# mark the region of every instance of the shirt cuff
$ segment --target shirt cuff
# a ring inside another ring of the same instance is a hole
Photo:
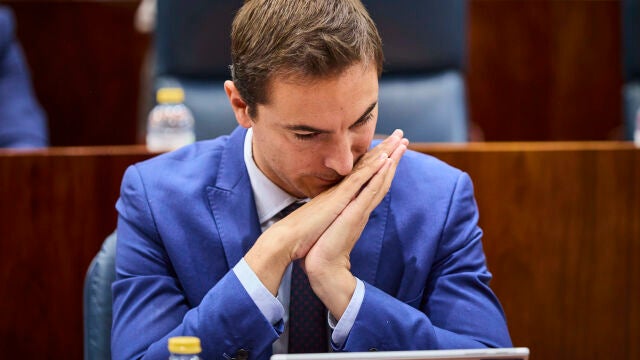
[[[243,258],[234,266],[233,270],[242,285],[261,312],[270,323],[274,326],[283,319],[284,313],[284,309],[281,303],[269,291],[259,279],[253,270],[249,266]]]
[[[353,295],[343,315],[338,322],[333,315],[328,311],[328,321],[329,325],[333,331],[331,336],[332,344],[336,348],[333,350],[339,350],[344,344],[350,332],[361,307],[364,298],[365,290],[364,284],[360,279],[356,278],[356,287]]]

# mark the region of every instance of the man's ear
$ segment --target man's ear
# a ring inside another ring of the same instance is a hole
[[[239,125],[245,128],[250,128],[252,125],[252,120],[249,114],[248,106],[241,96],[233,81],[227,80],[224,84],[224,89],[228,97],[231,106],[237,121]]]

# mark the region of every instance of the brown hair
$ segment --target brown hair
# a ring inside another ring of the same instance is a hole
[[[375,25],[360,0],[247,0],[235,17],[232,25],[231,40],[232,63],[231,67],[232,79],[241,96],[249,107],[249,114],[255,117],[257,104],[267,104],[267,91],[269,81],[277,76],[292,80],[337,76],[350,66],[360,62],[366,65],[370,62],[374,62],[380,76],[382,69],[383,57],[381,41]]]

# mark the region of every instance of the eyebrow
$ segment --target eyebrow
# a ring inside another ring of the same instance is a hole
[[[292,131],[297,131],[312,132],[321,134],[326,133],[330,133],[331,131],[320,129],[306,125],[286,125],[285,128]],[[369,106],[363,113],[350,127],[350,128],[365,120],[366,118],[371,112],[377,104],[377,100],[371,104]]]

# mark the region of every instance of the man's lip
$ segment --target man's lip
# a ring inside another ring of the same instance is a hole
[[[334,184],[340,181],[342,179],[338,178],[331,178],[329,179],[321,177],[315,177],[318,179],[322,181],[323,182]]]

